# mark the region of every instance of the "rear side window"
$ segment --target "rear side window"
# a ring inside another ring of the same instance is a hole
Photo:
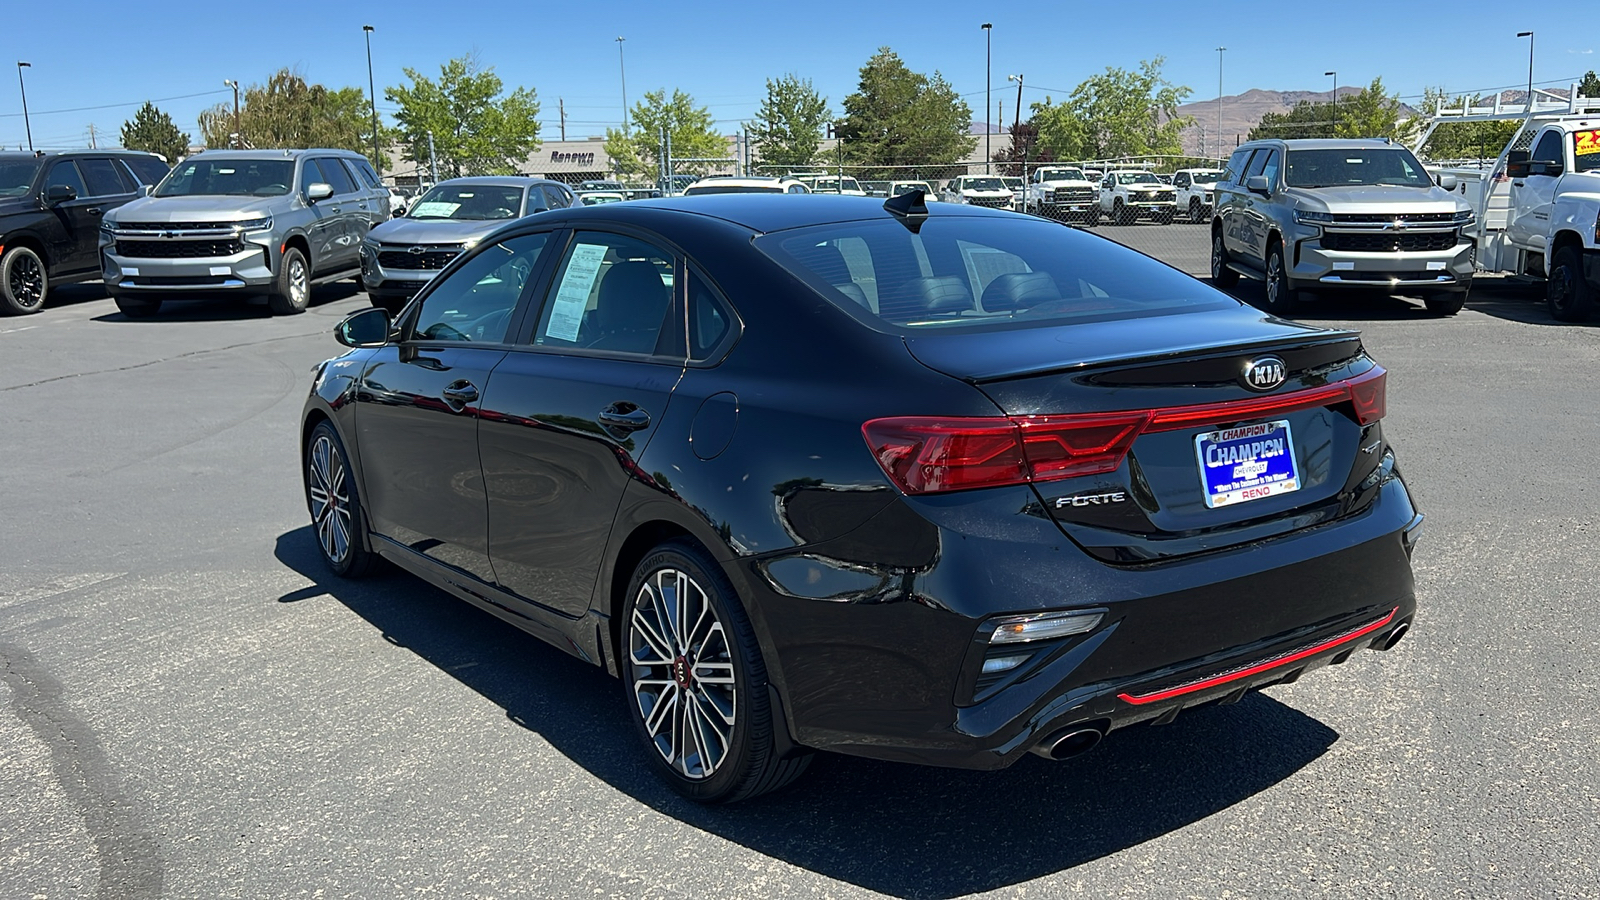
[[[79,159],[79,166],[91,196],[106,196],[122,194],[125,190],[122,180],[110,159],[94,158]]]
[[[689,303],[689,355],[692,360],[708,360],[732,330],[732,316],[719,294],[702,278],[691,270],[686,280]]]
[[[915,233],[895,221],[883,219],[841,223],[775,233],[756,239],[756,246],[838,306],[875,328],[896,334],[931,329],[958,331],[1029,327],[1089,320],[1124,319],[1235,307],[1237,302],[1185,275],[1126,248],[1049,223],[1024,219],[1000,221],[956,216],[934,216]]]
[[[641,240],[624,235],[578,232],[565,255],[544,306],[534,344],[551,349],[582,349],[635,354],[655,354],[672,306],[674,255]]]
[[[381,182],[368,161],[364,158],[357,160],[346,159],[345,163],[355,171],[359,181],[363,182],[368,188],[382,188]]]

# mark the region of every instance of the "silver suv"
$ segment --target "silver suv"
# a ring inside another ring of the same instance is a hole
[[[1230,288],[1241,275],[1266,281],[1265,308],[1274,313],[1289,312],[1301,291],[1352,288],[1379,289],[1421,294],[1430,313],[1453,316],[1465,302],[1474,269],[1472,246],[1462,231],[1473,223],[1470,207],[1453,193],[1454,179],[1446,175],[1438,186],[1409,150],[1382,140],[1258,140],[1238,147],[1215,186],[1215,209],[1211,224],[1211,270],[1214,284]]]
[[[312,149],[308,150],[204,151],[183,161],[146,196],[107,213],[102,222],[99,241],[103,281],[120,310],[129,317],[153,316],[164,301],[222,295],[265,295],[273,313],[290,314],[305,310],[312,285],[360,276],[360,248],[368,230],[390,218],[390,196],[363,155],[344,150]]]

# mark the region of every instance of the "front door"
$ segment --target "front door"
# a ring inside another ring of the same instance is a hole
[[[618,234],[578,231],[568,243],[526,348],[512,351],[496,369],[483,400],[480,449],[488,492],[489,549],[500,586],[531,602],[576,617],[588,608],[618,505],[631,480],[670,490],[668,474],[644,472],[637,463],[660,422],[683,368],[681,306],[675,299],[678,267],[674,255],[644,239]]]
[[[493,371],[507,353],[506,340],[523,294],[528,292],[549,235],[539,234],[511,238],[485,249],[430,291],[401,324],[402,340],[380,349],[366,362],[357,394],[355,420],[370,526],[374,532],[433,560],[487,582],[494,581],[487,554],[486,501],[478,450],[480,408]]]
[[[308,194],[312,185],[320,183],[332,184],[323,172],[317,159],[307,158],[302,161],[300,190],[314,218],[307,228],[307,237],[312,256],[308,262],[314,275],[320,275],[346,267],[341,260],[347,229],[338,194],[313,202]]]
[[[69,158],[55,162],[47,176],[44,198],[48,198],[50,189],[63,186],[72,189],[73,198],[56,202],[44,200],[55,221],[49,229],[49,274],[52,279],[98,267],[98,229],[103,210],[98,199],[90,195],[77,163]]]
[[[1511,200],[1513,215],[1507,227],[1508,237],[1515,246],[1541,253],[1546,253],[1555,189],[1559,176],[1531,173],[1512,182]],[[1564,155],[1561,130],[1550,129],[1539,136],[1530,157],[1529,163],[1562,163]]]

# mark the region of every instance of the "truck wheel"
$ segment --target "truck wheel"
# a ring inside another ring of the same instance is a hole
[[[1126,208],[1120,199],[1115,199],[1111,215],[1111,220],[1113,224],[1121,226],[1131,225],[1131,221],[1127,214]]]
[[[1101,210],[1099,206],[1095,204],[1086,214],[1084,218],[1085,227],[1093,228],[1099,225],[1101,214]]]
[[[20,245],[9,247],[0,258],[0,315],[25,315],[39,311],[48,292],[48,272],[41,258],[30,248]]]
[[[119,295],[115,295],[114,301],[119,311],[129,319],[138,319],[149,318],[158,313],[163,302],[158,299],[149,299]]]
[[[1202,209],[1198,198],[1192,198],[1188,207],[1188,217],[1191,223],[1200,223],[1202,219]]]
[[[310,288],[310,270],[302,253],[298,248],[290,247],[282,255],[276,284],[268,299],[268,307],[274,315],[288,315],[301,313],[308,307]]]
[[[1211,278],[1214,286],[1224,289],[1231,288],[1236,285],[1240,277],[1238,273],[1228,267],[1228,257],[1221,228],[1216,226],[1212,231]]]
[[[1467,291],[1428,295],[1423,298],[1425,307],[1430,314],[1441,317],[1454,316],[1463,308],[1467,299]]]
[[[1290,280],[1284,258],[1282,243],[1275,239],[1269,246],[1267,262],[1264,309],[1275,314],[1284,315],[1294,306],[1297,299],[1297,292]]]
[[[1546,283],[1546,298],[1549,309],[1553,317],[1564,322],[1579,322],[1587,320],[1593,311],[1594,293],[1584,278],[1580,253],[1577,247],[1566,246],[1559,249],[1554,255]]]

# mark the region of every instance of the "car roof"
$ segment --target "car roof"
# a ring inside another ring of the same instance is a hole
[[[1348,150],[1355,149],[1401,149],[1401,145],[1378,139],[1354,139],[1309,138],[1305,139],[1289,139],[1269,140],[1249,143],[1270,144],[1283,144],[1288,150],[1309,149],[1313,150],[1336,149]]]
[[[729,222],[758,233],[766,233],[816,225],[873,219],[894,220],[894,216],[885,209],[883,199],[825,194],[718,194],[629,201],[624,207],[631,211],[669,211],[701,215]],[[971,206],[928,203],[929,216],[1016,217],[1016,213]],[[575,208],[560,214],[579,216],[583,212]],[[599,215],[619,215],[621,209]]]
[[[462,176],[439,181],[435,186],[459,184],[476,184],[488,186],[511,186],[522,187],[537,184],[561,184],[553,180],[528,176]]]
[[[347,150],[334,148],[308,148],[306,149],[263,149],[247,150],[225,149],[206,149],[187,158],[192,160],[201,157],[211,158],[259,160],[275,158],[296,159],[310,155],[333,155],[354,158],[365,158],[362,154]]]
[[[147,156],[160,161],[160,156],[151,152],[121,148],[81,149],[26,151],[0,151],[0,160],[11,161],[51,158],[63,156],[113,156],[132,155]]]

